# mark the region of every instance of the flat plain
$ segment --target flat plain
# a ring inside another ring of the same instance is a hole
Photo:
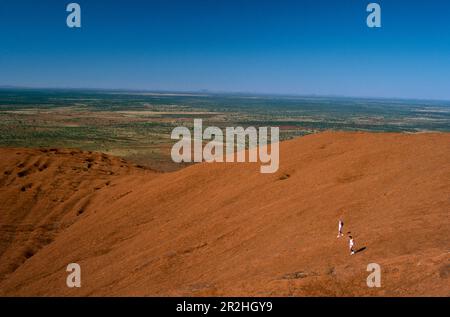
[[[173,171],[186,165],[173,163],[170,157],[170,149],[174,142],[170,137],[171,130],[178,126],[192,127],[194,118],[202,118],[205,126],[231,127],[240,126],[280,126],[280,140],[286,140],[296,137],[328,130],[382,132],[450,132],[450,101],[432,101],[346,98],[342,97],[309,97],[269,95],[161,92],[157,93],[116,91],[70,90],[0,89],[0,147],[34,147],[75,148],[90,151],[96,151],[124,158],[160,171]]]

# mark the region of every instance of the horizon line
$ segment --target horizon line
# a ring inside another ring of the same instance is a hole
[[[321,98],[338,98],[361,99],[390,100],[419,101],[450,102],[450,99],[434,98],[427,98],[388,96],[387,97],[373,96],[342,95],[336,94],[312,94],[272,92],[233,91],[227,91],[204,89],[191,90],[163,89],[150,89],[128,88],[111,88],[77,87],[66,87],[44,86],[31,86],[9,85],[0,85],[0,90],[5,90],[9,89],[16,90],[57,90],[90,91],[117,92],[140,93],[164,93],[187,94],[202,94],[206,96],[211,95],[245,95],[268,96],[291,97],[308,98],[306,97]]]

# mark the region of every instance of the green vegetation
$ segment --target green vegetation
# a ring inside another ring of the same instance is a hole
[[[202,118],[205,124],[222,127],[230,126],[279,126],[281,140],[329,129],[342,130],[405,132],[432,131],[450,131],[450,102],[434,101],[311,97],[231,94],[158,93],[107,91],[8,89],[0,89],[0,146],[17,147],[66,147],[100,151],[120,156],[162,169],[172,169],[169,157],[171,144],[170,133],[175,126],[192,126],[194,118]]]

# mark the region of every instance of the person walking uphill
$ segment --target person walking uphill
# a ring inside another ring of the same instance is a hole
[[[349,244],[350,254],[353,255],[355,254],[354,247],[353,249],[355,242],[354,244],[354,240],[352,236],[350,234],[349,236]]]
[[[343,236],[343,235],[342,231],[344,223],[343,222],[340,218],[339,220],[338,227],[338,233],[337,238],[339,238]]]

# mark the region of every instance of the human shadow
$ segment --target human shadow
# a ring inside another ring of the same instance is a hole
[[[365,248],[367,247],[363,247],[355,251],[355,254],[362,252],[367,249]]]

